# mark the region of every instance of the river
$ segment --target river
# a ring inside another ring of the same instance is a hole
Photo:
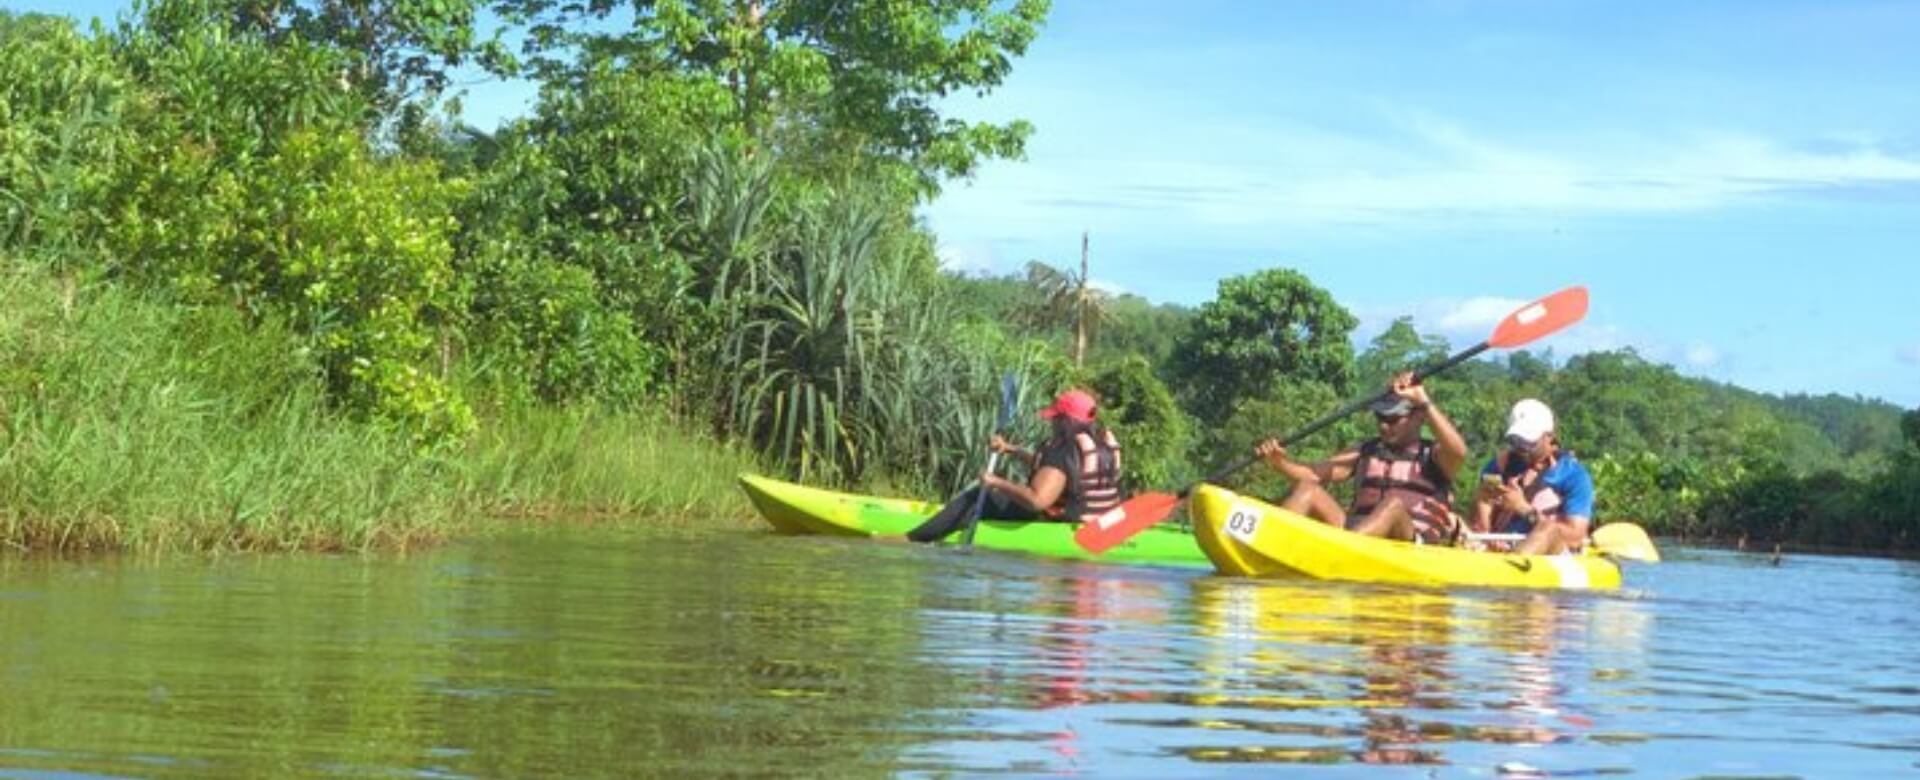
[[[1446,591],[1221,579],[1200,571],[1069,564],[996,554],[753,533],[568,527],[509,533],[410,555],[51,560],[0,557],[0,778],[860,776],[1229,777],[1261,772],[1334,777],[1883,777],[1920,775],[1920,563],[1792,555],[1776,567],[1764,556],[1670,548],[1666,564],[1629,567],[1621,594]]]

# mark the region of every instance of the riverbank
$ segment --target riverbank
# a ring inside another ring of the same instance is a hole
[[[657,413],[478,404],[480,431],[445,451],[419,452],[404,433],[332,409],[320,377],[297,336],[276,325],[249,326],[235,310],[178,306],[112,285],[77,284],[11,262],[0,268],[0,547],[31,551],[340,551],[415,547],[509,523],[567,518],[753,524],[750,509],[732,482],[736,473],[757,468],[753,457],[693,432]]]

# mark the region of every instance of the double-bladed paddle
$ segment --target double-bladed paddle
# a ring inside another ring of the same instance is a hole
[[[1004,434],[1010,427],[1013,421],[1018,392],[1017,380],[1012,373],[1003,374],[1001,386],[1001,403],[995,428],[996,433]],[[983,509],[988,488],[983,481],[979,486],[975,504],[967,516],[966,525],[960,548],[970,550],[973,543],[980,515]],[[985,473],[992,473],[998,465],[999,453],[995,451],[989,453]]]
[[[1575,286],[1560,291],[1522,307],[1504,318],[1485,341],[1455,354],[1439,363],[1416,372],[1413,378],[1414,383],[1449,369],[1492,348],[1511,349],[1534,341],[1581,320],[1588,309],[1588,295],[1585,287]],[[1138,495],[1081,526],[1073,537],[1080,547],[1092,554],[1100,554],[1169,516],[1198,484],[1220,481],[1258,460],[1258,455],[1247,454],[1198,482],[1185,486],[1176,493],[1149,492]],[[1377,400],[1387,397],[1390,391],[1357,399],[1280,438],[1281,443],[1292,443],[1327,427]]]
[[[1635,523],[1615,521],[1602,524],[1590,534],[1590,540],[1599,552],[1619,558],[1657,564],[1662,559],[1645,529]]]

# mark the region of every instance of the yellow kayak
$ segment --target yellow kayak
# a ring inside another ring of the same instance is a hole
[[[1588,545],[1586,553],[1550,556],[1503,554],[1440,546],[1426,546],[1352,533],[1216,486],[1202,484],[1192,492],[1190,509],[1198,542],[1219,573],[1230,575],[1258,577],[1303,576],[1318,579],[1437,586],[1477,586],[1609,590],[1620,587],[1620,566]]]

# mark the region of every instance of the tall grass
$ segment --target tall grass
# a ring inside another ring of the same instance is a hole
[[[468,448],[447,461],[447,475],[464,511],[487,516],[529,518],[594,518],[644,516],[651,519],[733,526],[755,526],[750,507],[734,482],[738,472],[759,470],[752,457],[657,414],[540,406],[494,413]]]
[[[93,550],[339,550],[410,546],[486,529],[498,517],[672,516],[732,524],[751,522],[731,483],[734,472],[753,468],[753,460],[656,417],[562,409],[493,412],[479,435],[455,451],[421,454],[403,433],[341,414],[328,404],[319,372],[295,335],[271,324],[252,328],[233,310],[176,306],[109,285],[82,285],[70,299],[60,282],[39,269],[0,259],[0,545],[22,549]]]

